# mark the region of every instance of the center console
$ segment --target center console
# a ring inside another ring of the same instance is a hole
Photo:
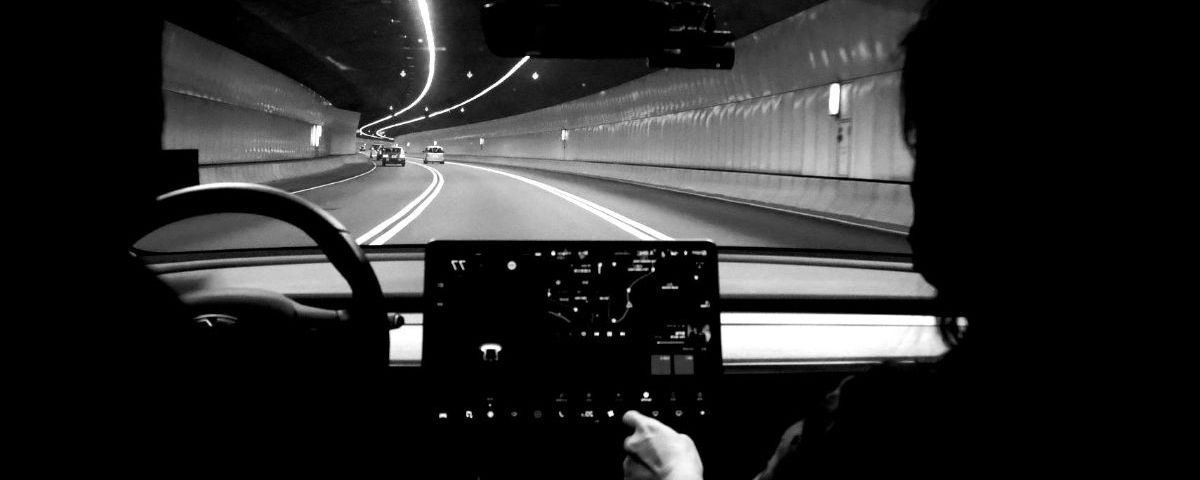
[[[426,248],[422,370],[427,379],[437,379],[428,396],[430,422],[449,427],[519,429],[541,425],[576,426],[619,425],[624,411],[634,409],[681,430],[706,422],[715,414],[713,392],[722,367],[716,246],[711,243],[690,241],[646,242],[587,242],[433,241]]]

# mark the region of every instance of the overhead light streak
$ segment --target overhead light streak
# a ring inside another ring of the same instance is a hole
[[[442,110],[437,111],[423,117],[418,117],[399,123],[386,126],[379,129],[375,132],[380,133],[386,130],[416,122],[424,119],[429,118],[457,109],[461,108],[470,103],[485,95],[492,90],[503,83],[518,71],[524,65],[529,61],[531,57],[526,56],[521,59],[507,72],[496,81],[473,96],[464,101]]]
[[[412,119],[391,125],[381,128],[376,132],[379,132],[393,128],[405,125],[419,121],[424,119],[427,117],[417,117]]]
[[[441,114],[464,106],[483,96],[504,82],[519,70],[531,57],[525,56],[520,60],[504,75],[495,82],[484,89],[475,95],[462,102],[445,109],[431,113],[429,117],[437,116]]]
[[[421,101],[431,88],[434,76],[436,63],[436,45],[433,31],[431,13],[427,0],[417,0],[418,9],[422,20],[425,32],[425,38],[429,41],[422,43],[427,47],[429,60],[426,82],[419,95],[407,106],[396,112],[365,125],[359,129],[359,133],[365,134],[365,129],[388,120],[396,117],[414,107]]]

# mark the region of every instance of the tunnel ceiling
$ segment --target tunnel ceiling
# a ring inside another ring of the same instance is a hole
[[[166,20],[241,53],[312,88],[339,108],[362,112],[361,126],[410,104],[420,93],[427,78],[428,54],[423,43],[424,29],[415,0],[178,0],[163,6]],[[533,59],[503,85],[465,107],[465,112],[453,112],[387,131],[389,136],[478,122],[522,113],[589,95],[650,73],[643,60],[547,60]],[[466,100],[497,80],[519,60],[494,56],[487,50],[479,24],[481,0],[430,0],[437,52],[434,82],[426,97],[413,109],[383,125],[420,116],[427,105],[433,112]],[[739,37],[795,14],[824,0],[739,0],[711,0],[724,27]]]

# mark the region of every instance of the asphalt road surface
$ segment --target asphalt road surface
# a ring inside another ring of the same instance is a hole
[[[901,235],[780,211],[618,182],[544,171],[448,161],[445,165],[423,165],[419,159],[410,158],[406,167],[379,167],[359,177],[296,192],[301,196],[321,206],[343,223],[362,245],[421,244],[433,239],[567,239],[611,240],[708,239],[727,247],[743,246],[828,249],[896,253],[909,253],[909,245]],[[299,230],[277,221],[242,214],[225,214],[194,218],[165,227],[139,242],[138,248],[154,251],[183,251],[313,245]]]

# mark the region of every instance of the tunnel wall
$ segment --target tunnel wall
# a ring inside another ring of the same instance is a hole
[[[228,181],[271,182],[333,169],[351,161],[366,161],[357,157],[341,158],[356,151],[355,131],[360,113],[338,109],[309,88],[251,59],[168,22],[163,30],[163,88],[165,117],[162,141],[164,149],[198,149],[201,182]],[[318,146],[312,144],[313,126],[321,126]]]
[[[831,0],[736,40],[737,61],[731,71],[665,69],[608,90],[570,102],[516,116],[463,126],[397,136],[396,141],[424,145],[437,141],[450,154],[480,155],[466,160],[526,166],[632,181],[833,217],[842,217],[902,231],[912,222],[912,207],[908,190],[913,162],[902,140],[899,98],[900,40],[918,18],[923,1]],[[842,84],[840,115],[829,115],[829,96],[831,83]]]

